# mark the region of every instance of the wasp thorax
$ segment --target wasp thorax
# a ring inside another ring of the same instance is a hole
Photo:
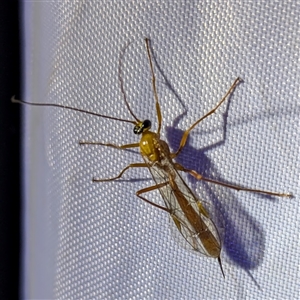
[[[140,134],[151,128],[151,121],[149,120],[144,120],[144,121],[139,123],[136,125],[135,125],[134,129],[134,133],[136,134]]]

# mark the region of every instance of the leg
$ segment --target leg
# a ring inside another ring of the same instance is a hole
[[[122,176],[125,172],[126,171],[131,168],[140,168],[147,167],[147,164],[145,163],[134,163],[132,164],[131,164],[126,167],[122,170],[118,176],[112,178],[102,179],[96,178],[94,177],[92,181],[95,182],[100,182],[113,181],[118,179],[122,177]]]
[[[189,173],[191,175],[197,179],[197,180],[201,180],[212,183],[216,184],[229,188],[239,191],[246,191],[258,193],[265,194],[273,196],[284,197],[292,197],[292,194],[288,193],[280,193],[269,191],[254,189],[246,188],[239,186],[228,184],[214,180],[207,178],[203,177],[202,175],[197,173],[196,171],[184,168],[183,166],[177,163],[176,162],[175,166],[177,170]]]
[[[108,143],[95,142],[83,141],[79,141],[79,145],[99,145],[106,146],[118,149],[122,149],[135,148],[139,147],[139,143],[126,144],[124,145],[119,146],[114,144]]]
[[[153,67],[150,50],[150,45],[149,47],[150,42],[148,38],[145,38],[146,46],[148,57],[149,62],[152,76],[152,84],[154,93],[156,108],[158,124],[158,127],[157,134],[160,134],[162,119],[161,111],[160,106],[158,99],[157,91],[156,86],[156,80]]]
[[[136,196],[148,203],[169,213],[169,211],[168,209],[153,202],[141,196],[140,195],[147,192],[158,189],[169,184],[169,182],[164,182],[166,183],[161,183],[154,186],[151,186],[140,190],[136,192]],[[93,182],[98,182],[113,181],[120,178],[124,173],[124,172],[130,168],[138,168],[147,167],[147,164],[143,163],[135,163],[129,165],[121,171],[119,175],[113,178],[105,179],[101,179],[93,178]]]
[[[136,196],[143,200],[144,201],[150,204],[167,212],[170,213],[170,211],[165,207],[159,205],[139,195],[141,195],[141,194],[155,190],[165,186],[169,184],[169,182],[163,182],[165,183],[156,184],[158,185],[148,187],[140,190],[136,192]]]
[[[234,90],[235,88],[242,80],[241,78],[237,78],[232,85],[220,102],[210,111],[194,123],[189,129],[185,131],[180,142],[180,145],[177,151],[176,152],[171,154],[172,158],[175,158],[181,151],[184,147],[185,145],[189,134],[194,128],[197,125],[206,118],[214,113]]]

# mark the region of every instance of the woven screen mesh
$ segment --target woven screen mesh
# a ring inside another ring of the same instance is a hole
[[[105,178],[116,176],[129,163],[142,161],[138,151],[123,151],[103,146],[78,146],[79,139],[124,144],[138,142],[130,124],[56,108],[25,108],[25,181],[23,298],[96,299],[290,299],[299,297],[299,215],[298,211],[299,179],[299,3],[295,1],[167,1],[24,1],[24,68],[25,80],[23,100],[67,105],[129,120],[133,119],[125,105],[120,87],[119,74],[120,54],[124,51],[122,62],[122,78],[127,98],[134,113],[141,119],[152,119],[154,131],[157,126],[151,79],[144,37],[150,37],[159,98],[163,115],[162,137],[176,151],[183,131],[195,121],[215,106],[238,76],[244,80],[218,112],[204,121],[193,131],[185,149],[177,159],[182,164],[214,179],[256,188],[294,193],[295,199],[283,199],[236,191],[195,181],[190,176],[183,176],[187,183],[206,205],[216,211],[224,238],[222,257],[225,280],[216,260],[193,254],[177,243],[178,235],[171,230],[167,214],[137,198],[134,192],[154,184],[147,169],[131,169],[118,182],[92,183],[92,177]],[[147,198],[162,205],[158,191],[147,194]]]

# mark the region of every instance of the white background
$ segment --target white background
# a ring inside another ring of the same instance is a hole
[[[24,130],[25,185],[23,298],[136,299],[290,299],[299,297],[299,23],[300,7],[297,1],[177,1],[98,1],[24,1],[24,100],[68,105],[126,119],[132,119],[124,104],[118,78],[119,56],[128,42],[132,42],[126,50],[122,70],[126,94],[132,108],[139,118],[150,118],[156,130],[155,110],[144,37],[151,38],[151,47],[156,58],[155,71],[164,121],[162,137],[176,150],[182,131],[217,104],[237,76],[245,81],[238,86],[230,100],[213,116],[206,120],[194,130],[187,146],[177,161],[211,178],[251,187],[293,193],[293,199],[267,197],[200,183],[183,176],[198,196],[211,207],[216,207],[224,225],[223,265],[226,276],[224,280],[216,260],[195,255],[179,246],[170,232],[167,214],[138,199],[134,192],[153,183],[147,170],[130,170],[120,182],[92,183],[92,177],[114,177],[129,163],[142,161],[136,153],[97,146],[79,146],[78,141],[83,139],[122,144],[138,141],[129,124],[55,108],[26,108]],[[152,192],[147,198],[160,203],[159,194]]]

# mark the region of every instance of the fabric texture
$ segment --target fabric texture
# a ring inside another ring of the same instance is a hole
[[[217,104],[238,76],[244,80],[219,110],[194,129],[178,162],[210,178],[238,185],[294,194],[294,199],[272,197],[231,190],[217,185],[205,184],[183,174],[184,180],[213,213],[224,239],[221,257],[226,278],[222,276],[217,260],[193,254],[180,245],[178,233],[171,229],[168,214],[136,198],[136,191],[154,184],[147,169],[128,170],[121,179],[115,182],[93,183],[92,177],[107,178],[115,176],[130,163],[143,161],[137,150],[124,151],[102,146],[79,146],[78,140],[108,142],[120,145],[139,142],[130,124],[93,116],[65,109],[26,107],[24,128],[25,206],[24,214],[23,297],[28,299],[296,299],[299,295],[299,112],[299,1],[163,1],[81,1],[24,1],[24,101],[62,104],[123,119],[133,120],[124,102],[119,79],[120,56],[123,52],[121,75],[129,105],[139,118],[152,120],[154,130],[158,129],[150,73],[144,37],[151,39],[158,94],[163,116],[162,135],[173,151],[177,149],[183,131]],[[146,196],[149,200],[162,205],[159,193],[155,190]]]

